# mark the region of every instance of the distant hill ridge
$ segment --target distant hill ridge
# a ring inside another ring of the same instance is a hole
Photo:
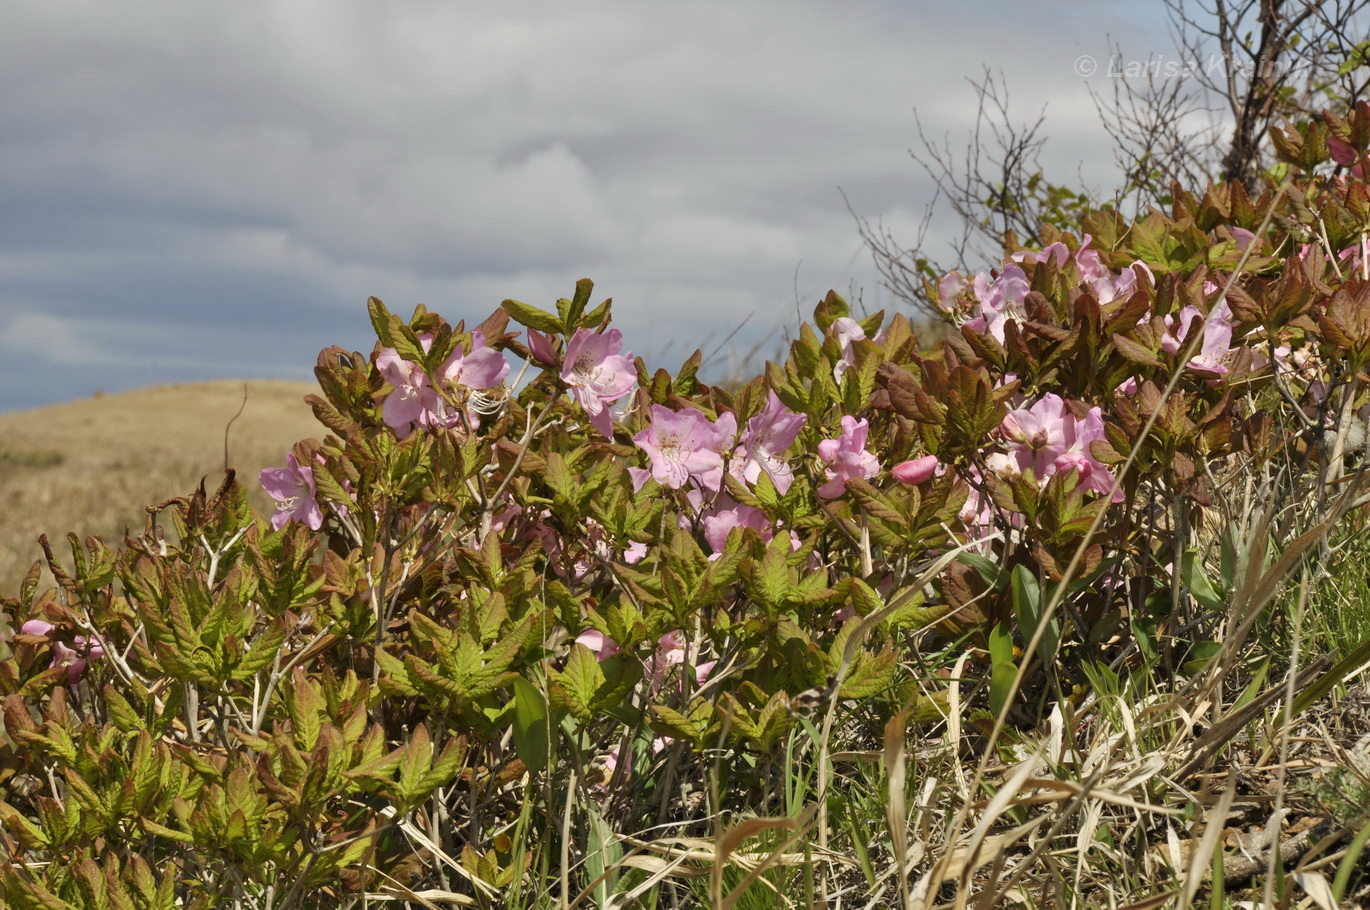
[[[254,503],[263,508],[269,502],[254,480],[261,468],[284,463],[284,451],[298,439],[326,433],[302,398],[318,389],[313,383],[269,380],[221,380],[158,386],[86,398],[45,407],[0,414],[0,592],[11,597],[28,566],[42,554],[35,539],[46,532],[60,554],[66,552],[65,534],[101,535],[114,544],[127,526],[142,528],[146,505],[191,492],[204,475],[215,484],[224,470],[224,430],[232,420],[228,442],[230,463],[249,487]]]

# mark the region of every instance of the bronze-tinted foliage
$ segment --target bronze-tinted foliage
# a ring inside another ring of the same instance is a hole
[[[726,810],[749,809],[809,704],[844,703],[852,725],[878,729],[896,711],[935,724],[946,698],[916,659],[933,647],[962,648],[991,684],[961,694],[972,713],[1000,705],[1017,661],[1037,661],[1029,687],[1109,649],[1126,648],[1130,621],[1173,633],[1168,564],[1184,566],[1183,588],[1214,592],[1173,528],[1203,526],[1222,472],[1251,471],[1294,448],[1297,430],[1318,443],[1327,418],[1363,407],[1362,371],[1370,361],[1370,284],[1353,254],[1370,226],[1370,203],[1359,177],[1316,175],[1331,155],[1366,157],[1370,107],[1360,102],[1347,120],[1329,118],[1276,136],[1284,160],[1310,173],[1253,199],[1241,185],[1211,186],[1129,223],[1110,210],[1086,218],[1090,239],[1051,234],[1054,253],[1022,261],[1027,288],[998,334],[966,323],[926,350],[904,316],[856,318],[834,292],[798,330],[786,360],[729,389],[702,383],[698,351],[673,374],[635,361],[638,388],[609,439],[589,424],[558,363],[575,333],[608,330],[611,302],[592,307],[589,280],[549,310],[510,300],[473,330],[419,307],[406,321],[372,298],[373,352],[322,351],[311,405],[331,434],[293,449],[325,516],[317,532],[294,520],[277,529],[249,509],[237,478],[150,509],[147,529],[118,548],[72,538],[68,562],[43,542],[58,590],[40,591],[36,569],[5,606],[17,632],[0,667],[6,736],[0,742],[0,897],[9,907],[218,907],[272,889],[279,906],[331,906],[359,890],[439,888],[484,902],[527,877],[529,852],[561,845],[582,856],[592,819],[581,810],[562,828],[570,767],[601,818],[635,830],[687,812],[652,771],[701,765],[704,749],[749,756],[718,771]],[[733,464],[773,397],[805,421],[792,446],[756,454],[770,469],[729,473],[716,488],[672,488],[648,476],[652,464],[634,440],[661,406],[738,428],[717,452]],[[395,391],[375,364],[383,348],[412,364],[458,417],[446,428],[389,427],[383,402]],[[434,371],[475,333],[516,358],[540,357],[521,389],[445,387]],[[822,444],[846,431],[859,423],[879,469],[851,468]],[[1048,394],[1061,399],[1055,426],[1011,433]],[[933,455],[938,466],[918,484],[900,484],[889,469]],[[1096,421],[1103,436],[1082,447],[1049,435]],[[819,493],[845,471],[843,495]],[[1041,630],[1036,654],[1014,652]],[[510,319],[542,338],[509,332]]]

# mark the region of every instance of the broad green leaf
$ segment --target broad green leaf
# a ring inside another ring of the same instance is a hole
[[[554,733],[550,726],[546,701],[542,693],[527,680],[520,677],[513,681],[514,706],[513,711],[513,738],[516,751],[531,774],[539,773],[547,767],[551,744],[550,740]]]
[[[506,312],[516,321],[525,326],[550,334],[564,334],[565,330],[562,321],[556,316],[539,308],[510,299],[506,299],[501,304],[501,308]]]
[[[1011,578],[1011,590],[1014,609],[1021,633],[1025,641],[1030,641],[1036,634],[1042,618],[1042,593],[1035,578],[1025,565],[1015,565]],[[1038,645],[1038,656],[1048,666],[1054,660],[1060,641],[1059,621],[1053,616],[1049,621]]]
[[[1197,550],[1191,549],[1186,551],[1181,560],[1181,582],[1194,598],[1206,609],[1215,610],[1222,609],[1226,603],[1225,599],[1208,578],[1204,572]]]
[[[605,674],[593,652],[583,644],[575,643],[572,648],[564,671],[553,674],[551,691],[575,718],[583,723],[590,721],[593,715],[592,708],[596,694],[606,683]]]

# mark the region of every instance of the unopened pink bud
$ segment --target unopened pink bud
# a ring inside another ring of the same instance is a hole
[[[902,483],[909,485],[918,485],[932,477],[938,466],[938,459],[932,455],[927,455],[920,458],[899,463],[890,470],[893,476]]]

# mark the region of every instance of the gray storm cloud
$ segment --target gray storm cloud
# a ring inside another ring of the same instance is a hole
[[[480,318],[507,296],[546,306],[587,275],[614,301],[629,348],[672,366],[707,338],[720,339],[753,313],[734,346],[766,345],[830,287],[859,295],[870,310],[887,304],[838,187],[862,215],[912,239],[932,189],[905,151],[917,141],[911,112],[916,106],[933,133],[964,131],[973,97],[963,78],[1003,64],[1025,117],[1049,102],[1049,128],[1065,180],[1077,171],[1106,180],[1108,147],[1079,78],[1069,68],[1081,46],[1104,50],[1108,30],[1122,27],[1125,5],[1043,4],[1027,16],[1007,1],[944,9],[930,4],[719,3],[441,4],[246,0],[230,5],[15,0],[7,5],[0,43],[0,321],[0,408],[22,407],[147,383],[222,376],[307,376],[317,350],[332,343],[369,348],[363,301],[374,294],[402,313],[420,301],[451,318]]]

